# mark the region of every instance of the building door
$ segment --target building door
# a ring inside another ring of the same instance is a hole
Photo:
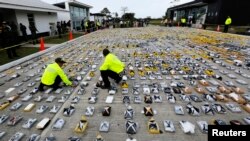
[[[36,26],[34,16],[34,14],[27,14],[29,25],[33,25]]]
[[[177,11],[174,11],[174,14],[173,21],[177,21]]]
[[[54,36],[56,33],[56,24],[54,23],[49,23],[50,31],[50,36]]]

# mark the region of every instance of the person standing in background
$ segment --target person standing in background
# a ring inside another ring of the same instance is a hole
[[[67,30],[67,24],[65,20],[62,25],[61,23],[61,26],[62,34],[65,34]]]
[[[61,33],[62,35],[62,28],[59,21],[58,23],[57,21],[57,29],[58,37],[61,38],[62,38]],[[61,23],[62,23],[62,22],[61,21]]]
[[[21,40],[27,41],[28,39],[27,40],[27,35],[26,28],[27,30],[26,26],[21,23],[20,24],[20,30],[22,33],[22,37],[23,39]]]
[[[227,33],[230,25],[231,25],[232,21],[232,19],[228,16],[225,22],[224,31],[226,33]]]
[[[181,23],[182,27],[185,27],[186,25],[186,18],[184,17],[181,18]]]
[[[15,48],[10,46],[14,45],[12,39],[13,41],[13,33],[11,28],[6,21],[3,21],[2,24],[2,30],[1,32],[2,42],[1,44],[3,48],[6,48],[7,54],[9,59],[12,59],[14,57],[18,57],[18,55],[16,53]],[[11,47],[8,48],[6,47]]]
[[[66,25],[67,27],[67,31],[65,32],[71,31],[71,20],[69,20]]]
[[[34,46],[37,42],[38,44],[37,37],[36,31],[37,32],[39,32],[35,26],[34,23],[32,23],[29,25],[29,29],[30,29],[33,42]]]
[[[81,27],[83,32],[85,29],[84,22],[85,24],[84,18],[81,22]]]
[[[12,45],[14,45],[18,44],[20,40],[19,39],[17,25],[12,21],[10,25],[11,29],[11,31],[12,35],[11,33],[12,39]]]
[[[167,17],[164,21],[164,26],[168,26],[168,20]]]

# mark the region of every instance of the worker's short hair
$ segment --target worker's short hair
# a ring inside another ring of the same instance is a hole
[[[103,51],[103,55],[106,56],[111,52],[109,50],[105,48]]]
[[[63,63],[61,64],[67,63],[61,58],[56,58],[55,61],[57,63]]]

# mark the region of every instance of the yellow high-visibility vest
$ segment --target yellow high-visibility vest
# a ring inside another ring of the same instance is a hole
[[[88,27],[88,22],[85,22],[84,26],[87,27]]]
[[[52,63],[54,64],[49,64],[45,70],[42,76],[41,81],[42,83],[46,85],[50,85],[54,84],[56,77],[59,75],[64,83],[67,85],[72,85],[72,83],[65,74],[61,67],[56,63]]]
[[[100,68],[101,72],[103,70],[109,70],[113,71],[117,73],[119,73],[123,71],[125,66],[123,62],[120,61],[117,57],[118,56],[116,56],[111,53],[109,53],[105,58],[104,62]]]
[[[226,25],[230,25],[232,23],[232,19],[229,17],[228,17],[225,22]]]
[[[184,18],[182,18],[181,21],[181,23],[186,23],[186,19]]]
[[[97,22],[97,26],[100,26],[100,22]]]

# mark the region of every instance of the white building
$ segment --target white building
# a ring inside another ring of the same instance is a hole
[[[5,21],[9,22],[13,22],[18,26],[18,30],[20,30],[19,25],[21,23],[26,26],[28,35],[30,34],[29,25],[32,23],[34,23],[38,31],[38,34],[46,35],[50,35],[49,34],[52,28],[52,30],[56,30],[57,16],[57,12],[64,13],[69,13],[69,11],[57,7],[41,1],[39,0],[0,0],[0,22]]]
[[[90,13],[90,17],[91,21],[99,21],[101,24],[103,20],[107,20],[107,18],[106,14],[100,13]]]
[[[58,12],[58,21],[67,21],[71,20],[71,27],[75,30],[81,30],[81,25],[83,21],[89,20],[90,14],[89,10],[93,7],[92,6],[79,2],[75,0],[68,0],[68,1],[57,3],[53,4],[53,5],[64,9],[70,12],[68,14],[63,12]]]

